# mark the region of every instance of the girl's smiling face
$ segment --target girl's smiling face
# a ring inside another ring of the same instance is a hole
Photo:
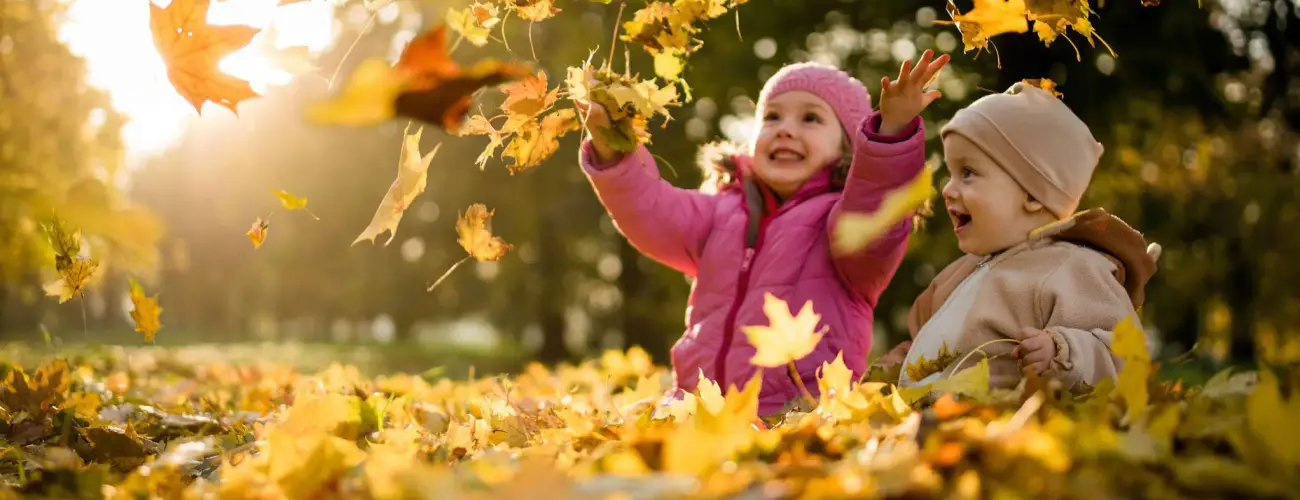
[[[753,167],[758,178],[784,199],[795,193],[807,180],[822,169],[840,163],[844,154],[845,132],[831,106],[823,99],[806,91],[791,91],[777,95],[766,102],[761,114],[761,127],[754,144]]]
[[[950,177],[942,192],[944,200],[958,240],[959,247],[964,253],[983,256],[1007,249],[1025,240],[1034,229],[1057,220],[1042,204],[1032,199],[1020,185],[970,140],[959,134],[949,134],[943,140],[946,167]]]

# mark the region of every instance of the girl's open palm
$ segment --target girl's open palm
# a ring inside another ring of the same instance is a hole
[[[910,60],[903,63],[897,80],[892,81],[887,77],[883,77],[881,81],[882,88],[880,110],[881,120],[880,133],[893,134],[899,132],[929,105],[941,96],[941,92],[937,90],[926,90],[927,83],[949,62],[950,56],[945,54],[933,60],[933,50],[926,50],[914,67]]]

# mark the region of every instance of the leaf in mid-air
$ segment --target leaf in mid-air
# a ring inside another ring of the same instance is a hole
[[[764,295],[765,300],[763,310],[769,321],[769,325],[765,326],[752,325],[743,327],[742,331],[756,350],[751,362],[755,365],[763,367],[780,367],[803,358],[812,352],[824,334],[816,329],[822,316],[814,312],[812,301],[807,301],[797,315],[792,315],[785,301],[768,292]]]
[[[425,155],[421,155],[419,147],[423,126],[414,133],[409,133],[409,126],[404,133],[403,144],[399,160],[398,175],[389,188],[367,227],[363,231],[352,243],[354,245],[364,240],[374,241],[377,236],[386,231],[390,234],[384,245],[391,243],[403,214],[417,196],[425,191],[427,180],[427,169],[440,147],[441,142]]]
[[[833,234],[832,249],[836,254],[849,254],[866,247],[893,227],[907,218],[918,208],[924,205],[934,193],[932,182],[932,170],[928,165],[923,167],[916,177],[904,185],[886,194],[884,199],[876,210],[870,213],[843,212],[836,222]]]
[[[214,26],[207,23],[210,0],[172,0],[167,7],[161,8],[151,3],[150,27],[155,45],[167,68],[168,78],[179,94],[200,113],[204,102],[212,101],[237,113],[236,107],[241,101],[258,96],[248,82],[221,71],[217,66],[224,57],[248,45],[260,30],[251,26],[231,25]]]
[[[135,331],[143,334],[146,343],[152,343],[157,331],[161,328],[160,315],[163,310],[158,304],[156,294],[152,297],[146,296],[143,289],[136,280],[130,278],[130,299],[134,308],[129,314],[136,324]]]
[[[991,37],[1007,33],[1023,33],[1029,30],[1025,0],[975,0],[973,8],[965,14],[960,14],[955,5],[950,0],[946,8],[953,22],[934,21],[939,24],[955,24],[962,36],[965,51],[987,48]]]
[[[467,252],[470,256],[479,261],[492,261],[499,260],[512,247],[500,238],[492,234],[491,221],[494,212],[487,209],[485,205],[477,203],[470,206],[463,215],[458,217],[456,228],[459,243]]]
[[[315,219],[319,220],[319,217],[312,213],[307,208],[307,197],[299,197],[283,190],[279,190],[274,193],[281,203],[284,208],[291,211],[303,210],[312,215]]]
[[[269,228],[269,223],[257,217],[249,230],[246,234],[253,244],[255,248],[260,248],[266,239]]]
[[[471,96],[480,89],[527,76],[532,72],[528,66],[503,62],[495,59],[482,60],[464,69],[448,56],[446,44],[446,25],[440,24],[410,41],[400,56],[395,67],[380,58],[370,58],[361,62],[349,77],[342,92],[330,99],[313,104],[308,111],[308,118],[319,123],[356,126],[376,125],[397,116],[413,118],[452,131],[460,131],[471,104]]]

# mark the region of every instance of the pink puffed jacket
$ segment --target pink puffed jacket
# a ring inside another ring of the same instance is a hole
[[[909,219],[898,224],[868,247],[850,255],[833,257],[829,244],[830,233],[841,212],[874,212],[886,194],[914,178],[924,166],[924,130],[919,117],[903,132],[891,137],[877,133],[881,116],[872,112],[857,129],[852,164],[842,192],[833,190],[830,167],[811,178],[792,197],[779,204],[769,190],[748,173],[749,157],[741,155],[732,158],[740,167],[740,180],[713,194],[675,187],[661,177],[654,159],[643,145],[614,163],[600,164],[589,141],[582,143],[580,162],[600,200],[623,235],[643,254],[694,278],[686,313],[686,331],[672,349],[672,364],[676,388],[690,392],[696,388],[700,371],[723,387],[744,385],[759,368],[749,363],[755,352],[740,327],[769,324],[762,308],[766,291],[784,300],[795,313],[809,300],[828,330],[814,352],[795,363],[806,387],[817,396],[816,370],[825,362],[831,362],[842,350],[844,361],[857,377],[865,370],[872,339],[873,308],[904,256],[912,224]],[[763,415],[773,414],[800,394],[787,368],[769,368],[763,373],[759,412]]]

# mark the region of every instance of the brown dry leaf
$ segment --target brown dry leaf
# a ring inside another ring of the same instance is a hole
[[[395,105],[395,112],[399,115],[418,119],[439,126],[448,131],[458,130],[470,108],[472,94],[482,88],[525,77],[531,73],[530,67],[522,65],[506,63],[493,59],[482,60],[467,69],[463,69],[451,59],[447,51],[445,25],[439,24],[411,41],[402,53],[396,66],[399,71],[409,75],[408,84],[398,96]]]
[[[456,228],[458,236],[458,243],[467,251],[470,256],[479,261],[496,261],[503,257],[512,246],[491,233],[491,218],[494,214],[494,210],[490,211],[482,204],[477,203],[470,206],[464,214],[458,217]]]
[[[354,245],[364,240],[374,241],[377,236],[386,231],[390,234],[384,245],[391,243],[404,212],[415,198],[425,190],[427,181],[427,170],[433,158],[439,150],[441,142],[425,155],[421,156],[419,148],[423,127],[418,128],[416,133],[409,134],[409,124],[404,133],[403,145],[399,159],[398,174],[372,218],[371,222],[353,242]]]
[[[211,101],[227,108],[236,113],[238,103],[258,95],[247,82],[221,71],[217,66],[224,57],[248,45],[260,30],[249,26],[229,25],[217,26],[209,25],[206,20],[211,0],[173,0],[167,7],[161,8],[151,3],[150,27],[155,46],[168,69],[168,78],[175,88],[200,114],[204,101]]]
[[[135,331],[143,334],[146,343],[152,343],[157,331],[161,328],[160,315],[163,310],[158,304],[156,294],[152,297],[146,296],[143,289],[136,280],[130,278],[130,299],[134,308],[129,314],[136,324]]]

